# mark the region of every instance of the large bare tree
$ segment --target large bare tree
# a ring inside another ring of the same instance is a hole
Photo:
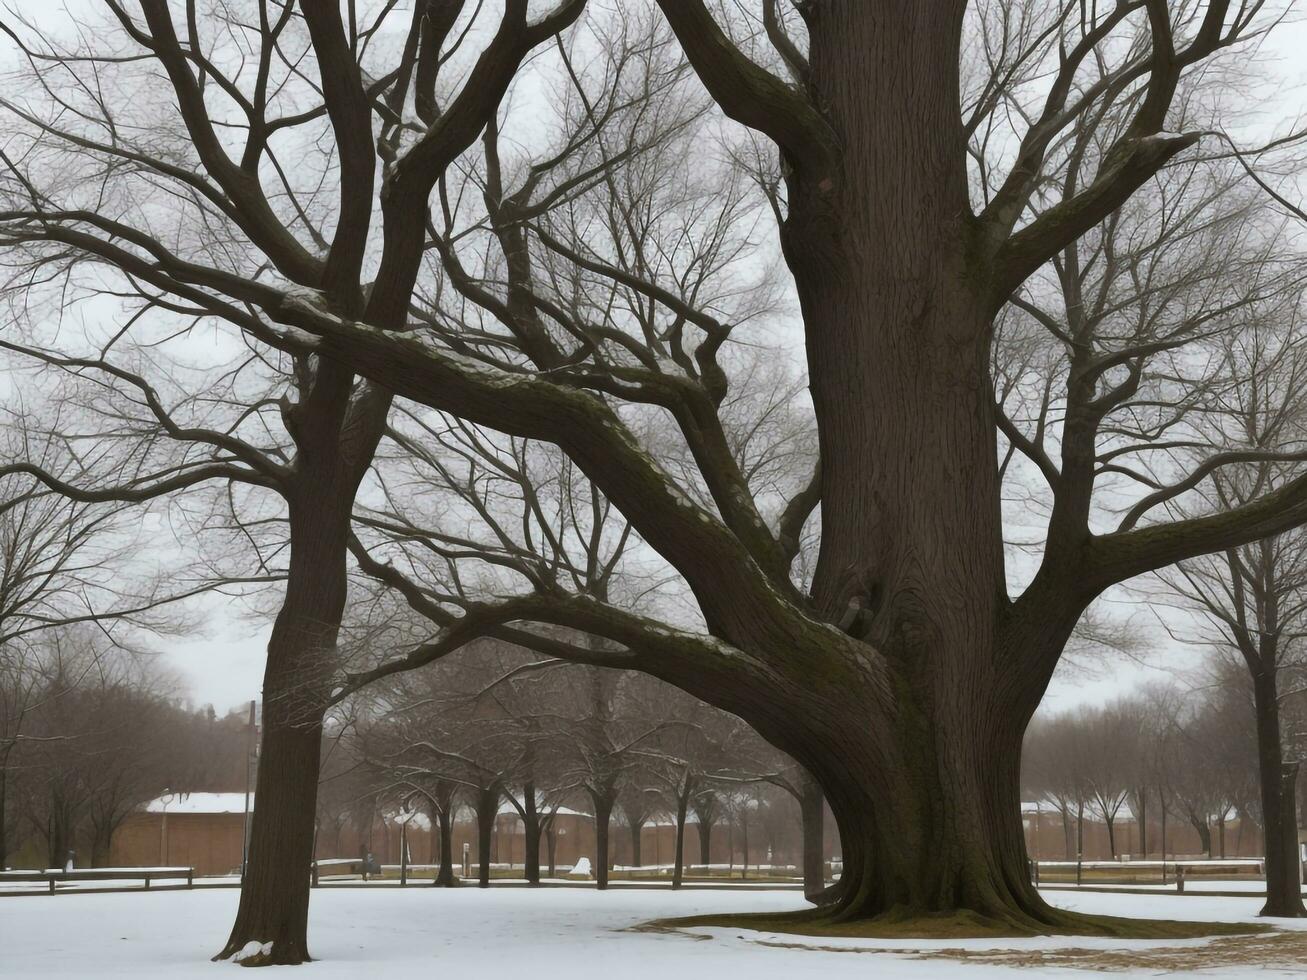
[[[704,0],[659,0],[677,44],[639,29],[649,10],[609,19],[599,10],[531,67],[557,82],[554,114],[501,99],[528,52],[581,16],[583,2],[570,0],[532,23],[525,0],[511,0],[456,97],[442,103],[431,82],[439,41],[464,12],[462,2],[423,2],[386,65],[333,4],[302,7],[318,74],[304,103],[269,119],[265,61],[278,63],[301,13],[269,4],[220,22],[254,49],[236,78],[210,59],[202,24],[179,40],[161,0],[144,3],[145,25],[118,10],[122,51],[152,53],[167,72],[190,143],[176,161],[124,144],[114,87],[81,92],[50,75],[45,103],[13,114],[30,143],[6,178],[2,234],[33,270],[70,256],[107,265],[169,299],[235,325],[257,343],[289,353],[337,384],[314,389],[335,413],[324,456],[335,461],[353,372],[408,400],[517,437],[556,443],[685,582],[703,624],[672,625],[550,581],[512,598],[455,610],[436,645],[511,623],[569,627],[602,640],[554,651],[589,663],[644,669],[744,718],[820,780],[839,825],[846,863],[830,916],[844,918],[971,911],[1001,929],[1117,928],[1050,909],[1028,882],[1018,807],[1020,739],[1077,622],[1091,602],[1114,583],[1197,555],[1243,545],[1307,521],[1307,476],[1216,513],[1166,521],[1159,510],[1225,466],[1227,446],[1212,446],[1192,470],[1162,453],[1129,469],[1150,474],[1119,525],[1104,520],[1132,487],[1094,495],[1127,408],[1145,377],[1170,376],[1181,405],[1191,377],[1165,369],[1228,304],[1219,290],[1175,332],[1153,317],[1125,333],[1051,323],[1069,367],[1046,372],[1056,410],[1031,433],[997,408],[992,359],[995,318],[1033,275],[1090,235],[1173,163],[1192,158],[1216,111],[1184,96],[1190,75],[1211,70],[1274,21],[1257,2],[992,5],[969,12],[965,0],[818,0],[716,16]],[[781,501],[737,466],[720,409],[732,387],[730,340],[758,308],[744,286],[758,250],[710,266],[692,260],[723,228],[685,203],[717,165],[757,179],[756,227],[773,222],[797,297],[821,459],[812,482]],[[44,162],[71,152],[100,161],[92,188],[122,189],[141,171],[220,224],[235,249],[260,256],[254,272],[179,246],[175,228],[111,195],[112,207],[89,207],[86,186],[48,179]],[[294,224],[331,212],[318,239],[279,220],[260,184],[272,131],[326,116],[339,175],[339,205],[306,194]],[[1035,568],[1012,587],[1003,545],[1001,445],[1029,458],[1047,484],[1050,516]],[[673,418],[693,466],[688,478],[642,443],[639,416],[655,409]],[[302,923],[263,917],[231,939],[276,940],[275,959],[303,959]],[[798,586],[791,571],[803,527],[819,501],[822,540],[810,590]],[[207,119],[207,99],[222,100],[246,136],[243,162],[232,160]],[[682,230],[678,247],[656,263],[630,261],[663,220]],[[697,134],[694,154],[659,152],[656,130]],[[746,128],[723,133],[725,163],[704,152],[723,116]],[[301,469],[315,497],[340,477]],[[59,99],[75,97],[82,122],[67,130]],[[542,116],[557,124],[540,146],[527,146]],[[347,520],[332,494],[334,549]],[[583,71],[576,50],[608,52]],[[1165,439],[1164,424],[1122,438]],[[716,112],[688,113],[706,90]],[[370,250],[367,229],[377,211],[380,241]],[[344,585],[323,595],[336,615]],[[681,54],[703,88],[687,87]],[[59,65],[73,53],[41,49]]]

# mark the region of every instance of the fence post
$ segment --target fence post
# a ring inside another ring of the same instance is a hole
[[[1177,893],[1181,894],[1184,893],[1185,887],[1185,870],[1183,865],[1176,864],[1176,875]]]
[[[187,868],[187,889],[193,889],[193,883],[194,867]]]

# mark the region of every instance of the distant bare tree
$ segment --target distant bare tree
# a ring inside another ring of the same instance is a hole
[[[190,716],[172,703],[171,679],[148,659],[116,647],[99,632],[85,625],[47,633],[29,648],[34,657],[26,723],[9,748],[7,763],[12,769],[20,809],[39,838],[44,841],[47,867],[63,867],[66,852],[84,843],[88,848],[81,861],[97,866],[107,861],[114,831],[134,808],[173,785],[173,777],[185,766],[176,737],[190,721]]]
[[[1299,760],[1287,759],[1281,709],[1286,696],[1307,682],[1307,531],[1300,528],[1179,564],[1163,576],[1172,594],[1201,615],[1201,627],[1180,630],[1184,637],[1214,649],[1218,656],[1242,664],[1251,680],[1251,716],[1255,721],[1260,795],[1258,807],[1266,834],[1267,896],[1263,915],[1306,916],[1300,889],[1296,787]],[[1307,457],[1307,418],[1301,393],[1307,381],[1307,338],[1301,309],[1288,309],[1281,317],[1255,323],[1252,328],[1225,340],[1218,352],[1231,375],[1245,380],[1213,393],[1206,408],[1207,423],[1231,444],[1257,447],[1251,453],[1229,452],[1225,465],[1206,482],[1204,493],[1190,503],[1190,513],[1212,513],[1284,487],[1297,475],[1296,464]]]
[[[180,568],[166,560],[143,563],[136,559],[144,537],[141,509],[124,502],[81,502],[65,498],[18,468],[0,466],[0,868],[8,855],[12,808],[7,803],[13,754],[37,715],[52,708],[52,653],[90,629],[99,634],[94,648],[104,650],[131,645],[145,632],[175,634],[195,625],[185,611],[184,601],[210,588],[209,582],[190,584]],[[87,466],[86,457],[55,436],[42,432],[38,421],[15,406],[5,406],[0,429],[4,457],[23,460],[63,479],[72,479]],[[122,819],[122,801],[97,812],[102,832],[97,844],[104,851],[113,826]],[[60,674],[89,675],[109,666],[85,662]],[[121,721],[134,722],[131,710],[124,708]]]

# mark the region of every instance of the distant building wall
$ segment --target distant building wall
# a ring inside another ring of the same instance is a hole
[[[140,812],[129,815],[114,834],[110,851],[110,864],[120,867],[162,866],[188,866],[203,875],[225,874],[240,870],[244,833],[244,815],[239,813],[199,813],[165,814]]]
[[[1024,819],[1027,852],[1033,858],[1044,860],[1076,860],[1077,828],[1074,814],[1065,822],[1060,811],[1049,809],[1036,814],[1026,812]],[[1214,822],[1211,826],[1212,856],[1218,858],[1260,857],[1263,852],[1262,830],[1251,822],[1235,818],[1225,821],[1224,830]],[[1145,855],[1138,823],[1132,817],[1115,821],[1114,832],[1117,858],[1128,854],[1135,859],[1160,859],[1162,851],[1162,829],[1160,820],[1147,820],[1147,855]],[[1166,857],[1205,858],[1206,854],[1196,829],[1188,822],[1168,816],[1165,838]],[[1113,856],[1106,824],[1086,813],[1083,838],[1083,861],[1111,860]]]

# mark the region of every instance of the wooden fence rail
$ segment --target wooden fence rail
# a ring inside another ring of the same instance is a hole
[[[9,883],[49,883],[49,894],[55,894],[58,885],[85,882],[108,881],[143,881],[145,890],[149,890],[152,881],[185,879],[187,888],[193,888],[194,869],[189,867],[157,867],[153,868],[106,868],[78,869],[67,871],[58,869],[11,871],[0,872],[0,888]]]

